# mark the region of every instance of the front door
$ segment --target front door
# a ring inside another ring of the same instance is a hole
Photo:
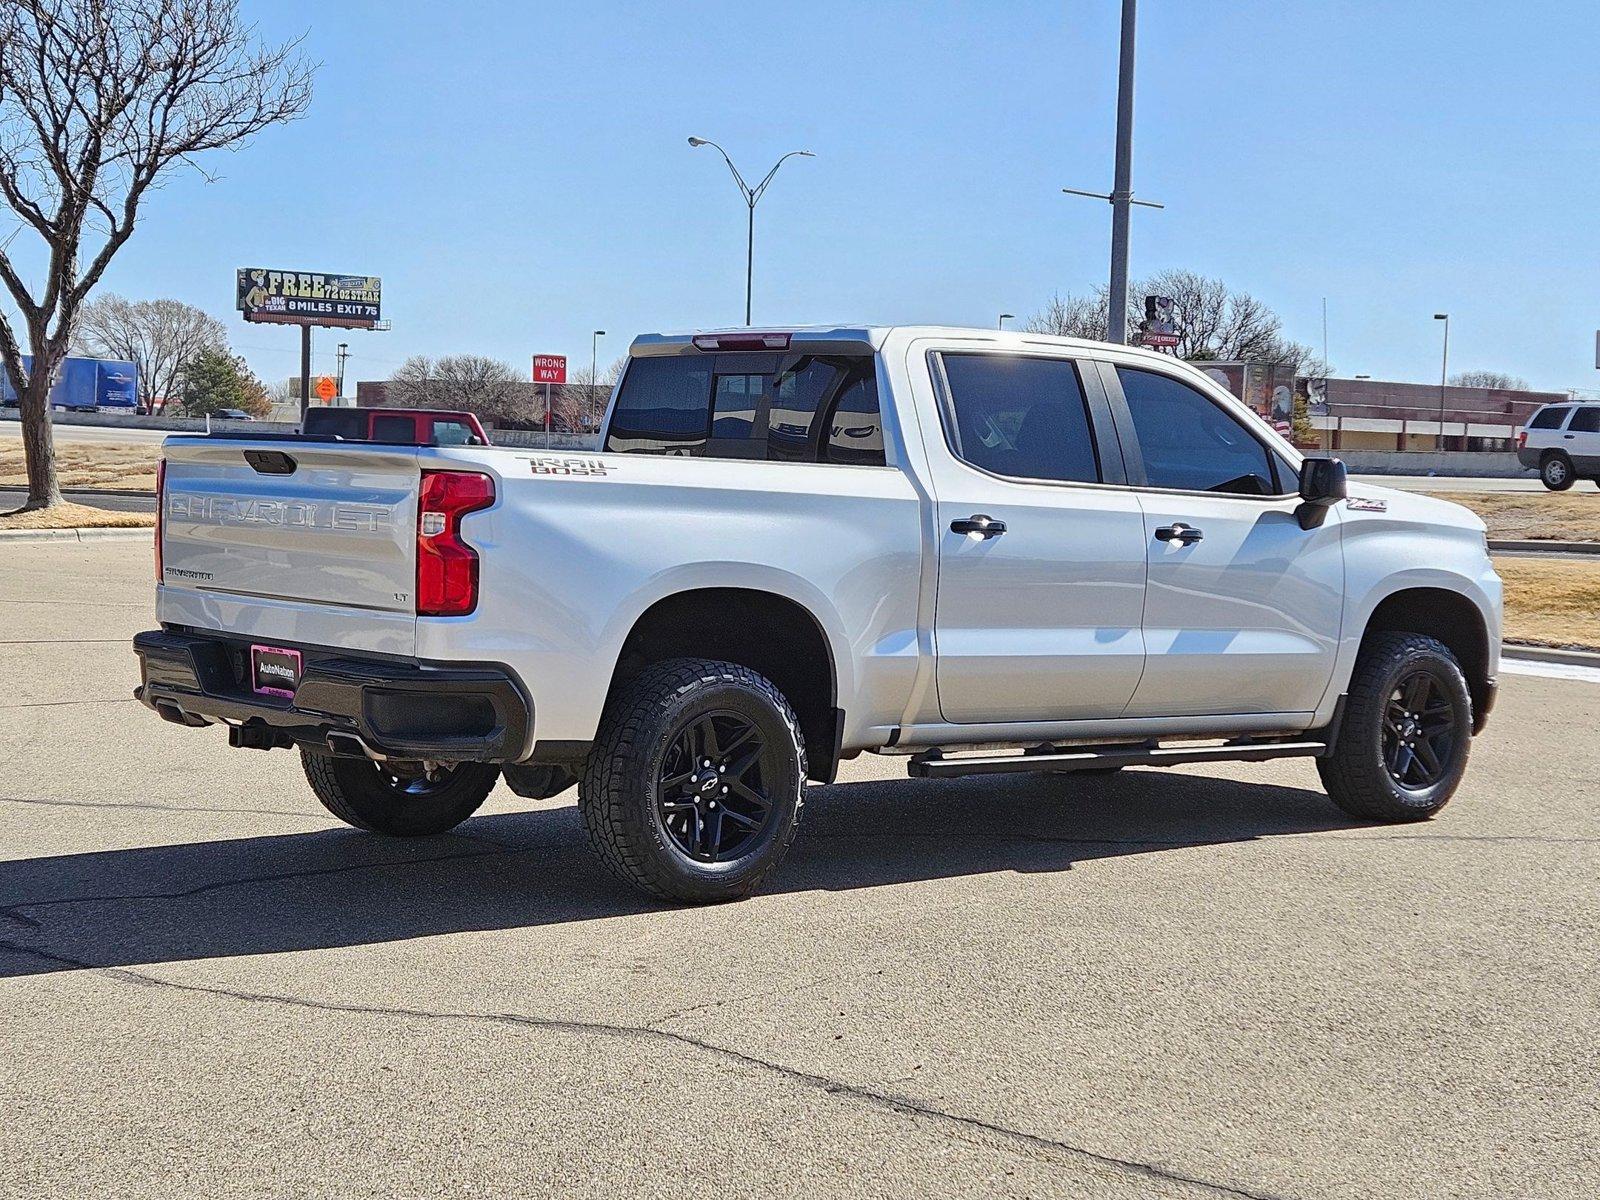
[[[1073,360],[1012,354],[947,352],[934,359],[945,385],[942,421],[953,460],[941,458],[937,481],[938,580],[934,626],[938,699],[943,718],[953,723],[999,723],[1118,717],[1133,696],[1145,659],[1140,623],[1145,587],[1144,523],[1138,500],[1125,487],[1100,485],[1104,478],[1122,482],[1121,457],[1107,427],[1104,449],[1096,443],[1091,408],[1105,409],[1097,378],[1090,379],[1091,400]]]
[[[1308,714],[1315,710],[1331,679],[1342,621],[1344,571],[1338,509],[1329,509],[1320,527],[1301,529],[1289,464],[1238,415],[1185,382],[1160,372],[1118,367],[1114,373],[1131,420],[1146,487],[1141,491],[1148,576],[1143,625],[1148,660],[1126,715],[1145,717],[1267,713]]]

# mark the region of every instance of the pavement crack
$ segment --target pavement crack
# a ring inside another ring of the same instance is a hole
[[[52,807],[77,807],[95,809],[130,809],[182,813],[215,814],[269,815],[311,819],[317,815],[309,811],[271,810],[247,808],[171,805],[133,801],[90,801],[0,796],[0,803]]]
[[[132,696],[124,698],[99,698],[28,702],[0,705],[0,710],[13,710],[49,707],[58,707],[100,704],[129,704],[138,703]]]
[[[17,901],[0,908],[0,912],[16,914],[21,911],[81,904],[184,900],[230,888],[322,877],[358,871],[420,865],[456,860],[498,857],[528,851],[496,849],[369,862],[348,863],[330,867],[289,871],[217,880],[181,891],[58,897],[45,899]]]
[[[899,1116],[938,1123],[961,1131],[975,1131],[1010,1144],[1013,1149],[1034,1153],[1042,1151],[1100,1169],[1110,1169],[1126,1176],[1167,1184],[1186,1185],[1212,1195],[1257,1200],[1284,1200],[1279,1195],[1213,1181],[1157,1164],[1097,1151],[1068,1142],[944,1109],[897,1093],[879,1091],[760,1057],[685,1033],[653,1027],[506,1013],[441,1010],[357,1004],[180,982],[126,967],[105,967],[45,950],[0,940],[0,949],[26,955],[64,968],[87,970],[133,985],[229,999],[241,1002],[312,1010],[330,1013],[428,1021],[492,1024],[568,1035],[661,1043],[686,1049]]]

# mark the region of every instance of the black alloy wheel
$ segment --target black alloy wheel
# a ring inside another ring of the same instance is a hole
[[[1459,735],[1455,704],[1446,694],[1431,670],[1418,669],[1400,677],[1391,692],[1385,712],[1383,727],[1383,760],[1390,776],[1397,785],[1409,791],[1423,791],[1436,785],[1453,764],[1456,740]]]
[[[659,771],[656,803],[662,826],[674,846],[691,859],[707,863],[739,858],[765,832],[774,807],[763,776],[763,760],[772,757],[758,728],[738,713],[722,710],[693,717],[672,740]],[[771,777],[778,767],[768,762],[766,776]]]

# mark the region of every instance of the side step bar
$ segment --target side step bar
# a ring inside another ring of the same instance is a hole
[[[908,775],[923,778],[943,778],[972,775],[1042,772],[1066,772],[1125,766],[1169,766],[1220,761],[1262,761],[1279,758],[1324,756],[1331,749],[1328,743],[1318,740],[1242,741],[1213,746],[1111,745],[1025,751],[1013,754],[978,756],[947,756],[937,748],[921,753],[908,762]]]

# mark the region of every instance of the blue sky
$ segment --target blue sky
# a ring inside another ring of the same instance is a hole
[[[391,333],[350,333],[353,378],[384,378],[407,353],[482,352],[525,366],[534,351],[589,356],[589,330],[603,327],[602,363],[639,331],[736,323],[742,318],[744,207],[714,150],[687,147],[691,133],[720,141],[751,176],[796,147],[819,157],[788,162],[757,212],[755,319],[760,325],[826,321],[992,323],[997,312],[1034,313],[1054,291],[1087,291],[1106,277],[1108,207],[1059,194],[1061,186],[1107,188],[1112,168],[1117,0],[1040,3],[496,3],[244,1],[267,37],[306,35],[307,53],[322,63],[311,116],[206,163],[218,182],[179,175],[149,204],[143,226],[109,271],[105,286],[133,297],[174,295],[222,316],[262,377],[281,380],[297,367],[294,332],[243,325],[232,311],[233,268],[244,265],[381,274]],[[1184,266],[1220,276],[1275,306],[1295,339],[1320,344],[1322,300],[1328,298],[1330,358],[1340,373],[1430,381],[1439,371],[1438,311],[1451,311],[1451,369],[1502,368],[1549,388],[1596,387],[1596,194],[1600,189],[1600,40],[1590,5],[1555,0],[1531,14],[1505,3],[1145,2],[1141,7],[1134,189],[1168,208],[1134,211],[1133,273]],[[330,369],[335,332],[318,332],[318,370]]]

